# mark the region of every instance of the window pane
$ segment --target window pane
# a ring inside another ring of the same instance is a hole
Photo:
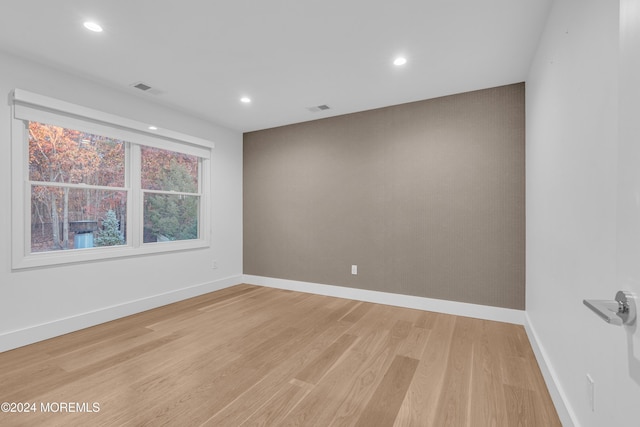
[[[199,196],[194,196],[163,194],[157,194],[145,193],[144,198],[144,243],[181,240],[198,239],[198,226]]]
[[[41,186],[33,186],[31,193],[31,252],[38,252],[86,248],[90,247],[122,245],[126,244],[125,238],[126,224],[126,207],[127,194],[123,191],[112,191]]]
[[[116,187],[124,187],[125,155],[125,142],[79,131],[35,122],[29,122],[29,179],[33,181],[83,184]]]
[[[142,188],[149,190],[174,191],[193,193],[198,193],[198,157],[191,155],[155,148],[143,146],[141,149],[142,165]]]

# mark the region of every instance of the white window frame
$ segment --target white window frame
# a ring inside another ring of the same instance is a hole
[[[12,269],[23,269],[151,254],[210,247],[211,233],[210,194],[212,142],[166,129],[149,130],[147,124],[19,89],[14,89],[11,96],[12,216]],[[28,121],[40,122],[127,141],[125,181],[127,188],[127,233],[125,245],[31,253],[31,186],[28,163]],[[140,149],[142,145],[199,156],[198,184],[200,201],[197,239],[152,243],[143,243],[143,192],[141,188],[141,171],[130,164],[140,165]]]

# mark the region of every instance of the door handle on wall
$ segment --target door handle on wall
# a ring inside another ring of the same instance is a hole
[[[633,324],[636,318],[636,306],[634,297],[632,293],[625,291],[618,291],[616,294],[615,300],[583,300],[583,303],[604,320],[608,323],[616,325],[629,325]]]

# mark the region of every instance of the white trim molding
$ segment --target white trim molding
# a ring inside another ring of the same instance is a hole
[[[238,275],[192,286],[124,303],[103,308],[95,311],[87,312],[21,329],[0,334],[0,352],[6,351],[93,326],[141,312],[236,285],[241,283],[242,276]]]
[[[577,427],[580,425],[575,414],[563,389],[553,366],[550,362],[546,351],[539,340],[535,329],[531,323],[529,316],[525,312],[525,321],[524,326],[535,356],[555,407],[561,422],[564,427]]]
[[[92,126],[85,131],[92,133],[104,133],[109,136],[119,139],[137,141],[142,144],[164,149],[171,149],[171,145],[165,146],[161,140],[177,142],[182,146],[181,151],[204,158],[210,158],[210,151],[216,146],[213,142],[167,129],[157,128],[151,132],[148,124],[79,105],[16,88],[11,95],[11,103],[14,107],[13,115],[17,119],[38,121],[48,123],[52,117],[56,121],[62,121],[66,118],[70,118],[73,127],[77,124],[79,119]],[[185,148],[184,144],[188,144],[189,148]]]
[[[522,325],[525,319],[525,311],[458,302],[406,295],[322,284],[249,275],[243,275],[243,282],[250,284],[322,295],[401,307],[442,313]]]

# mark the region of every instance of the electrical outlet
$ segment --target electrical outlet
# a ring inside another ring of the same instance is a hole
[[[595,410],[595,383],[593,379],[589,374],[586,375],[587,383],[587,394],[589,406],[592,412],[596,411]]]
[[[357,275],[358,273],[358,266],[356,265],[352,265],[351,268],[351,274],[353,275]]]
[[[219,268],[218,267],[218,262],[217,260],[213,260],[212,264],[212,268],[215,269]]]

